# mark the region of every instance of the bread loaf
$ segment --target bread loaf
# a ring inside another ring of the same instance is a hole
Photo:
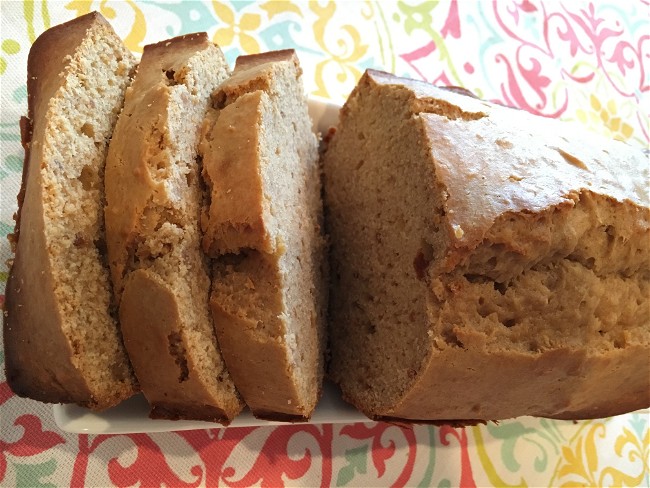
[[[129,90],[109,150],[106,172],[106,218],[108,253],[124,340],[137,377],[150,404],[152,417],[206,420],[228,424],[243,406],[219,352],[208,304],[210,283],[208,263],[200,249],[201,239],[199,220],[202,203],[200,176],[201,165],[197,155],[201,124],[209,102],[209,95],[230,73],[220,48],[209,42],[205,32],[179,37],[146,47],[132,86]]]
[[[9,385],[16,394],[45,402],[74,403],[96,409],[107,408],[132,395],[137,389],[113,312],[108,268],[105,263],[104,207],[104,170],[106,150],[136,62],[101,14],[92,13],[48,30],[35,41],[28,57],[28,118],[23,120],[23,142],[26,153],[15,233],[13,237],[15,256],[7,284],[4,323],[5,366]]]
[[[364,75],[341,111],[339,124],[323,158],[328,229],[332,244],[331,325],[331,372],[347,399],[372,418],[419,420],[493,420],[528,415],[566,419],[606,417],[650,406],[650,226],[648,158],[642,151],[617,141],[606,141],[567,124],[493,104],[424,83],[370,70]]]
[[[205,251],[214,257],[211,303],[221,350],[237,387],[256,417],[283,420],[307,420],[319,399],[323,374],[324,322],[326,295],[321,193],[316,136],[312,132],[302,85],[298,58],[292,50],[239,57],[233,75],[213,95],[214,104],[206,120],[201,148],[210,201],[203,218]]]

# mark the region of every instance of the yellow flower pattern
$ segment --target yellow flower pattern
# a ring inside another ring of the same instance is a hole
[[[147,32],[147,24],[144,13],[134,0],[127,0],[121,3],[128,6],[134,15],[131,29],[124,39],[125,44],[132,52],[141,53],[144,47],[143,42]],[[108,4],[108,0],[102,0],[98,6],[87,0],[74,0],[65,5],[65,9],[74,10],[77,16],[81,16],[93,10],[97,10],[110,21],[115,19],[119,16],[114,8]]]
[[[215,33],[213,40],[222,47],[227,47],[233,45],[236,38],[244,53],[251,54],[260,52],[260,45],[256,39],[252,34],[261,26],[261,18],[259,14],[247,13],[242,14],[238,19],[233,9],[221,2],[213,1],[213,9],[219,20],[227,25],[224,27],[219,27]]]
[[[318,16],[313,26],[314,32],[318,45],[327,55],[326,59],[317,64],[315,72],[317,89],[313,94],[326,98],[331,98],[330,91],[325,81],[327,79],[349,86],[349,92],[359,79],[362,73],[357,64],[366,53],[368,49],[368,45],[362,42],[360,33],[357,28],[350,24],[335,26],[331,24],[337,7],[336,3],[330,2],[323,6],[313,1],[310,5],[311,10]],[[334,76],[327,76],[326,72],[334,65]],[[326,35],[327,28],[332,29],[336,35]]]
[[[615,99],[610,99],[604,103],[595,95],[591,94],[589,98],[589,109],[580,108],[576,110],[576,116],[580,122],[593,128],[603,127],[608,132],[610,137],[624,141],[631,138],[634,131],[633,127],[622,119],[618,114],[618,108]]]
[[[280,1],[274,0],[272,1],[268,1],[260,5],[260,8],[267,12],[269,20],[272,20],[275,16],[279,14],[291,12],[303,17],[300,7],[298,5],[288,1]]]
[[[569,445],[562,446],[561,455],[556,471],[555,476],[551,481],[551,486],[572,487],[603,487],[607,486],[624,487],[632,487],[643,486],[648,479],[650,451],[650,429],[646,427],[641,437],[637,435],[628,427],[624,427],[620,430],[613,429],[606,421],[592,421],[583,425]],[[602,445],[608,445],[618,459],[617,465],[612,465],[612,457],[607,464],[603,463]]]

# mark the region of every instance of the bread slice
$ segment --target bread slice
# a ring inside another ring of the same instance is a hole
[[[113,312],[109,274],[104,255],[103,185],[106,150],[136,62],[101,14],[92,13],[47,30],[33,43],[28,60],[28,118],[22,120],[23,142],[26,152],[22,187],[18,198],[19,208],[13,240],[15,256],[7,284],[4,323],[5,365],[9,386],[18,395],[53,403],[73,403],[99,410],[116,404],[133,394],[137,389]]]
[[[139,68],[129,91],[109,149],[106,172],[106,218],[108,253],[125,344],[143,391],[151,406],[151,416],[157,418],[181,418],[214,421],[226,424],[239,413],[243,406],[219,352],[208,304],[210,283],[208,263],[201,250],[199,218],[202,206],[202,192],[200,180],[201,163],[197,156],[201,124],[209,103],[209,95],[230,73],[220,48],[210,43],[205,32],[179,37],[145,47]]]
[[[210,203],[203,218],[205,251],[214,258],[211,304],[221,350],[239,391],[254,414],[260,418],[296,421],[308,419],[319,398],[323,374],[324,318],[326,295],[320,176],[316,138],[311,129],[298,59],[293,49],[238,58],[233,76],[213,94],[214,105],[206,119],[201,149],[204,166],[203,174],[210,194]]]
[[[418,420],[494,420],[526,415],[568,419],[604,417],[650,406],[650,221],[647,155],[621,142],[605,141],[569,125],[380,72],[367,71],[342,109],[338,127],[323,158],[328,228],[332,241],[331,376],[341,385],[345,397],[370,417]]]

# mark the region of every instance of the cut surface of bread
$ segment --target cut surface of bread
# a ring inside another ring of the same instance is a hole
[[[26,152],[14,241],[15,256],[7,284],[4,323],[5,363],[8,383],[16,394],[45,402],[75,403],[95,409],[107,408],[132,395],[138,388],[125,352],[114,314],[108,268],[105,263],[104,209],[104,168],[107,147],[136,63],[134,58],[101,15],[92,13],[48,30],[37,39],[30,51],[28,62],[28,118],[23,120],[23,142]]]
[[[210,203],[202,217],[204,250],[214,258],[211,303],[221,350],[236,384],[248,406],[257,417],[284,420],[307,420],[319,399],[323,375],[324,319],[326,296],[321,191],[317,143],[308,114],[298,60],[293,50],[239,57],[232,77],[213,94],[213,107],[206,118],[201,148]]]
[[[339,125],[323,157],[328,232],[331,236],[331,375],[341,386],[345,397],[370,417],[418,420],[493,420],[528,415],[568,419],[605,417],[650,406],[650,220],[647,157],[639,150],[617,141],[604,141],[568,124],[539,117],[419,82],[368,70],[342,109]]]
[[[106,218],[108,253],[125,344],[143,391],[151,406],[151,417],[208,420],[227,424],[239,413],[243,406],[219,351],[208,303],[210,284],[208,262],[202,252],[199,219],[202,206],[201,171],[197,152],[201,124],[208,106],[210,94],[230,73],[220,48],[209,42],[205,32],[176,38],[146,47],[132,86],[129,90],[109,150],[106,172]]]

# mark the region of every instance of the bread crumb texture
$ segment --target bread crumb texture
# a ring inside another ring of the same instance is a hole
[[[208,303],[210,286],[209,263],[201,250],[201,233],[199,221],[203,197],[200,179],[201,163],[198,152],[201,125],[209,103],[210,93],[230,74],[220,49],[208,41],[206,34],[193,34],[146,47],[132,88],[128,93],[109,152],[106,183],[108,203],[106,213],[109,259],[120,311],[125,342],[143,389],[157,416],[229,421],[240,411],[242,406],[219,351]],[[175,322],[158,315],[158,311],[145,309],[132,297],[126,298],[126,292],[138,296],[145,291],[152,293],[152,299],[171,300],[175,305],[171,313]],[[158,338],[164,349],[156,352],[143,347],[147,335]],[[143,330],[139,322],[150,320],[143,313],[153,314],[149,330]],[[157,368],[149,368],[149,362],[157,364]]]
[[[271,416],[276,413],[308,418],[317,401],[323,376],[326,287],[325,242],[322,233],[322,205],[317,140],[312,131],[297,58],[292,50],[239,58],[233,76],[214,93],[212,113],[204,130],[203,149],[204,174],[210,198],[204,217],[204,250],[215,258],[212,299],[218,318],[216,323],[224,353],[242,394],[256,415]]]
[[[52,29],[38,39],[29,54],[29,109],[33,131],[26,164],[27,177],[23,203],[21,207],[16,258],[7,289],[7,310],[5,338],[9,348],[6,359],[8,378],[14,389],[43,401],[74,402],[96,409],[107,408],[132,395],[137,388],[115,319],[108,269],[106,265],[103,208],[105,199],[103,186],[106,150],[135,65],[135,60],[112,29],[99,15],[91,14]],[[61,64],[56,64],[56,56],[62,56]],[[24,354],[23,348],[29,348],[29,355]]]

